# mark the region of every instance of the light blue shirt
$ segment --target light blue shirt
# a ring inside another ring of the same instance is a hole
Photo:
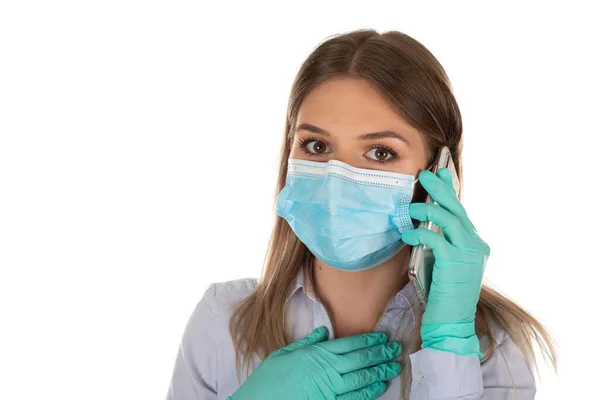
[[[241,279],[227,282],[211,284],[188,321],[177,356],[172,378],[167,396],[167,400],[224,400],[238,389],[249,374],[242,374],[240,383],[237,372],[234,347],[229,330],[231,312],[230,307],[248,296],[256,289],[257,283],[256,279]],[[536,391],[534,378],[530,367],[507,334],[496,323],[492,323],[492,330],[496,345],[493,355],[481,364],[477,356],[460,356],[452,353],[429,349],[422,349],[410,355],[412,374],[411,400],[458,399],[471,400],[475,399],[498,400],[513,399],[526,400],[533,399]],[[331,335],[333,331],[330,319],[323,305],[317,300],[309,285],[305,286],[304,273],[300,272],[286,305],[288,328],[294,341],[301,339],[320,326],[327,326]],[[376,331],[387,333],[389,340],[399,340],[403,332],[411,332],[415,325],[416,313],[422,313],[412,282],[403,287],[389,303],[377,326]],[[401,400],[400,376],[389,381],[389,389],[378,399],[385,400]],[[481,337],[479,341],[484,352],[490,341],[485,337]],[[252,361],[249,373],[261,362],[256,355]]]

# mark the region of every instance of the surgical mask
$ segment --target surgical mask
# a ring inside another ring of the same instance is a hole
[[[276,203],[277,214],[287,221],[297,236],[318,259],[335,268],[350,271],[365,270],[379,265],[396,255],[405,245],[401,238],[403,232],[414,228],[408,209],[412,199],[415,180],[415,176],[378,170],[356,168],[337,160],[321,162],[293,159],[289,159],[285,188],[281,190]]]

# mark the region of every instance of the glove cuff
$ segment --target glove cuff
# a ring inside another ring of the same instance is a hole
[[[421,335],[423,343],[421,348],[429,348],[438,350],[451,352],[460,355],[476,355],[481,359],[484,357],[480,350],[480,343],[475,331],[474,321],[469,322],[450,324],[441,324],[423,325],[421,328]]]

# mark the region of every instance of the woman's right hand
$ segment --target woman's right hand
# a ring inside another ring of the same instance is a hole
[[[386,391],[387,385],[383,382],[400,375],[400,364],[392,361],[401,354],[401,344],[394,342],[386,343],[388,337],[382,333],[370,333],[327,341],[329,331],[324,327],[320,327],[304,338],[272,353],[264,360],[233,395],[227,398],[233,400],[247,400],[251,399],[272,400],[284,399],[289,400],[311,399],[340,400],[359,400],[376,399]]]

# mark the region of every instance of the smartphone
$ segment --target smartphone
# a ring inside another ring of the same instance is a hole
[[[432,278],[433,267],[435,260],[431,248],[421,245],[413,246],[410,257],[408,270],[409,278],[415,286],[418,297],[422,307],[425,308]],[[455,192],[459,194],[460,186],[460,182],[448,147],[444,146],[440,151],[435,160],[431,171],[435,174],[442,168],[447,168],[452,176],[452,182]],[[443,236],[441,229],[430,221],[419,223],[419,227],[429,229]],[[428,194],[424,202],[429,203],[437,204]]]

